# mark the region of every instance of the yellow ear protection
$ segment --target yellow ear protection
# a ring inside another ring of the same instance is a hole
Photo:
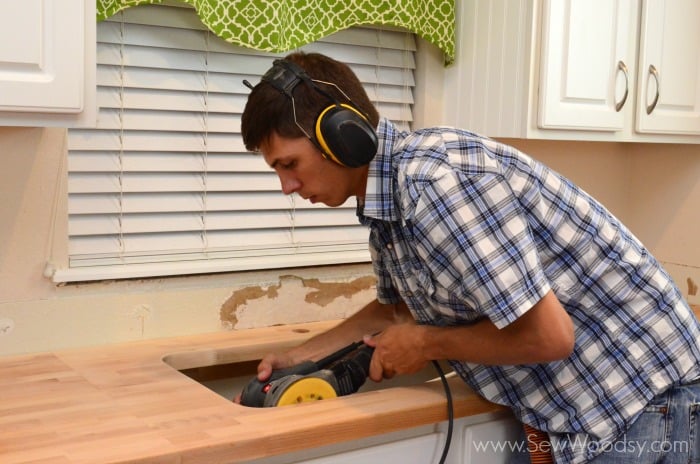
[[[348,96],[335,84],[310,78],[302,68],[290,61],[280,59],[273,61],[273,67],[265,73],[261,80],[269,83],[286,96],[291,99],[294,121],[300,129],[321,151],[325,157],[341,165],[349,167],[357,167],[368,164],[375,156],[378,144],[377,135],[367,118],[361,111],[354,107]],[[297,122],[296,110],[294,102],[293,91],[301,83],[305,83],[333,103],[322,110],[314,122],[314,138]],[[349,103],[341,103],[330,94],[322,90],[316,83],[333,86],[347,99]]]

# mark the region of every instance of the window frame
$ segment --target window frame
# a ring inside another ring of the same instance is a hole
[[[325,246],[318,246],[315,252],[305,253],[293,253],[289,255],[292,259],[280,260],[280,254],[273,248],[267,251],[261,250],[257,256],[245,256],[235,250],[220,254],[214,259],[197,260],[192,257],[174,254],[164,255],[164,259],[150,262],[129,261],[127,256],[121,255],[118,260],[125,264],[89,265],[77,267],[73,266],[61,267],[54,272],[53,277],[54,282],[88,281],[93,280],[152,277],[267,269],[347,263],[369,262],[369,256],[365,239],[350,246],[331,243]],[[338,43],[342,38],[337,37],[353,32],[342,32],[302,48],[307,51],[325,51],[328,44]],[[124,27],[119,15],[131,14],[145,17],[149,15],[148,8],[164,8],[156,5],[132,8],[110,19]],[[259,75],[268,67],[272,59],[280,54],[246,51],[246,53],[257,54],[267,58],[265,66],[258,71]],[[413,43],[410,57],[412,74],[415,68],[416,38],[410,32],[400,31],[405,35],[411,35]],[[373,34],[367,36],[368,45],[377,40],[378,35],[393,28],[376,27]],[[288,198],[292,205],[290,209],[292,215],[299,211],[294,204],[303,200]],[[354,211],[354,203],[345,206],[347,211]],[[209,40],[217,40],[208,32],[204,32]],[[73,145],[69,135],[68,146],[70,152]],[[411,86],[411,101],[408,105],[411,111],[413,90]],[[252,82],[256,82],[255,77],[247,76]],[[203,26],[198,23],[197,29],[204,30]],[[268,177],[272,175],[276,179],[274,172],[269,171]],[[296,226],[292,225],[290,230],[294,233]],[[412,86],[416,83],[411,75]],[[69,201],[68,207],[70,215],[71,205]],[[69,252],[68,260],[70,265],[71,256]],[[374,90],[370,86],[368,94]],[[405,126],[410,124],[410,116]],[[72,227],[69,220],[68,228]]]

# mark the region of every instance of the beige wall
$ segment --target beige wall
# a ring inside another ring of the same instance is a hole
[[[48,233],[51,229],[54,218],[58,219],[59,211],[55,211],[61,187],[62,154],[65,150],[65,129],[18,128],[0,127],[0,222],[0,302],[46,297],[52,293],[53,286],[48,279],[36,279],[42,275],[47,258],[51,253],[52,235]]]
[[[651,252],[663,263],[687,298],[693,304],[700,303],[700,207],[700,145],[629,143],[570,142],[524,140],[506,140],[511,144],[523,150],[564,174],[595,196],[623,221]]]

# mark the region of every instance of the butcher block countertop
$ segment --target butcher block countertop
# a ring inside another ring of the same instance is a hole
[[[447,418],[443,387],[439,381],[408,387],[399,387],[360,393],[341,398],[278,408],[251,408],[238,405],[206,388],[177,370],[182,369],[255,360],[270,350],[290,347],[332,326],[336,321],[225,332],[0,358],[0,463],[102,464],[117,463],[234,463],[440,422]],[[456,416],[460,417],[503,410],[475,396],[458,378],[450,378]]]
[[[225,332],[0,358],[0,464],[31,463],[72,464],[153,463],[164,464],[241,462],[440,422],[447,419],[444,391],[439,380],[408,387],[398,387],[355,394],[345,397],[279,408],[249,408],[230,402],[177,370],[257,360],[268,351],[291,347],[332,326],[336,321]],[[500,407],[479,398],[454,376],[450,380],[456,417],[503,411]],[[694,306],[695,313],[700,314],[700,307]]]

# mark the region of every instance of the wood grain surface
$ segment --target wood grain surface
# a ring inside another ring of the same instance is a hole
[[[319,323],[246,330],[146,341],[83,349],[0,358],[0,463],[104,464],[115,463],[203,463],[238,462],[435,423],[446,419],[445,399],[440,382],[412,387],[398,387],[352,395],[346,397],[280,408],[249,408],[235,404],[211,391],[181,373],[177,369],[254,360],[271,350],[290,347],[329,327],[334,323]],[[459,378],[450,379],[457,417],[502,410],[471,393]]]
[[[162,464],[240,462],[435,423],[446,419],[445,397],[440,382],[368,392],[330,400],[287,407],[258,409],[240,406],[214,393],[177,370],[254,360],[271,350],[291,347],[332,326],[335,322],[315,323],[217,333],[137,342],[83,349],[0,358],[0,464],[32,463],[71,464],[151,463]],[[449,380],[455,400],[455,416],[460,417],[504,410],[476,396],[456,377]],[[700,315],[700,306],[693,310]]]

